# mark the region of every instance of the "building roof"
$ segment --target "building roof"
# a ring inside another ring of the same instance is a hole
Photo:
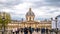
[[[30,7],[29,10],[26,14],[26,16],[35,16],[35,15],[32,11]]]

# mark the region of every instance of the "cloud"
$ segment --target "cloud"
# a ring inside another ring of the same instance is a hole
[[[44,0],[21,0],[24,2],[30,2],[34,3],[35,2],[42,1]]]
[[[16,9],[23,9],[28,8],[34,5],[35,4],[33,4],[29,2],[24,2],[26,3],[22,3],[13,7]]]
[[[34,1],[35,7],[47,6],[59,7],[60,7],[60,0],[45,0],[41,1],[35,2]]]
[[[56,7],[48,6],[41,6],[43,7],[36,8],[33,10],[37,18],[37,15],[39,17],[48,18],[55,17],[60,14],[60,8]]]
[[[60,7],[60,0],[46,0],[46,1],[48,4],[49,5]]]
[[[25,15],[29,8],[32,7],[32,11],[35,13],[36,17],[37,18],[41,18],[40,17],[44,18],[57,17],[55,16],[59,15],[60,11],[60,6],[59,8],[60,2],[59,0],[54,1],[56,0],[0,0],[0,11],[2,11],[9,12],[12,16],[12,18],[16,17],[17,16],[19,19],[22,14],[23,19]],[[37,17],[37,16],[38,16],[39,17]],[[15,16],[15,15],[16,15],[16,16]]]
[[[15,5],[17,5],[23,2],[20,0],[0,0],[0,7],[3,8],[1,7],[5,8],[3,7],[8,8],[9,8]]]

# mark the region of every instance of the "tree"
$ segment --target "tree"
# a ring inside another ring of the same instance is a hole
[[[10,14],[5,12],[1,12],[0,15],[0,28],[4,28],[4,31],[8,23],[10,23],[11,19]],[[3,19],[4,19],[4,20],[3,21]]]

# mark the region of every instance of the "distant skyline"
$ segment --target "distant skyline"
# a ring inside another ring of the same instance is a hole
[[[60,0],[0,0],[0,12],[4,11],[3,12],[7,12],[11,14],[12,19],[15,19],[15,20],[20,20],[21,18],[25,18],[25,14],[27,13],[29,8],[31,7],[32,8],[32,10],[35,13],[35,19],[37,19],[37,20],[39,19],[40,20],[40,19],[44,19],[44,18],[48,19],[49,18],[53,17],[53,18],[56,17],[57,15],[60,15]],[[41,18],[39,19],[39,18]]]

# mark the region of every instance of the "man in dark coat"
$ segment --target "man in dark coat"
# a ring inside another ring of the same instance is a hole
[[[32,28],[30,26],[29,29],[30,34],[32,34]]]
[[[24,30],[24,34],[28,34],[28,28],[25,27]]]

